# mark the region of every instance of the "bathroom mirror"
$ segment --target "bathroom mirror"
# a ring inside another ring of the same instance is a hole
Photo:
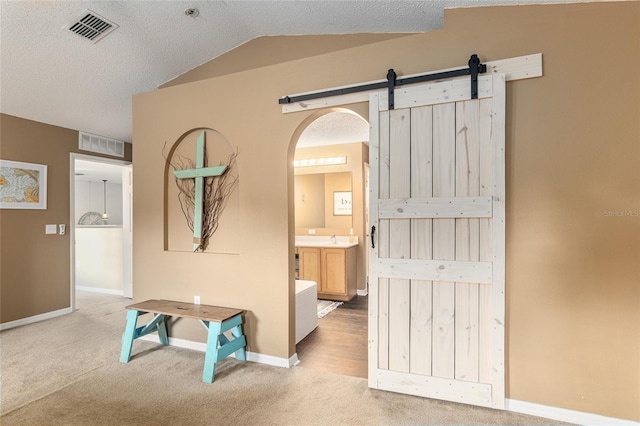
[[[338,172],[334,173],[302,174],[294,176],[295,194],[295,228],[342,228],[347,229],[352,228],[351,200],[352,188],[351,172]]]

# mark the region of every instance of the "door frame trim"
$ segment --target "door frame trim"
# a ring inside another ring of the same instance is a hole
[[[121,160],[110,158],[71,152],[69,166],[69,205],[70,209],[69,214],[69,225],[68,229],[70,241],[70,308],[71,312],[75,312],[76,308],[76,291],[75,242],[75,230],[76,226],[75,209],[75,160],[82,160],[101,163],[111,164],[119,166],[132,166],[132,161]]]

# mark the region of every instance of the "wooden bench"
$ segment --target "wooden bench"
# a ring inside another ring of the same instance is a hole
[[[213,383],[215,372],[216,363],[235,352],[238,360],[246,361],[246,339],[242,331],[242,315],[245,311],[238,309],[163,300],[149,300],[127,306],[127,321],[123,338],[120,362],[128,363],[130,359],[134,340],[150,333],[158,332],[160,342],[164,345],[168,345],[169,341],[166,326],[166,317],[180,317],[198,319],[208,331],[207,345],[205,357],[203,377],[202,381],[206,383]],[[154,317],[144,326],[137,327],[138,317],[147,313],[154,313]],[[223,333],[230,330],[233,339],[228,339]]]

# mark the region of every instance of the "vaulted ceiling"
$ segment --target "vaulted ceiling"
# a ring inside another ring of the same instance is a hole
[[[293,35],[426,32],[443,26],[444,7],[480,6],[494,4],[525,4],[543,2],[571,2],[576,0],[394,0],[318,1],[314,0],[200,1],[20,1],[0,0],[0,112],[42,122],[131,142],[132,121],[131,100],[133,94],[149,91],[214,58],[250,40],[267,35]],[[116,29],[96,42],[69,30],[72,23],[87,15],[87,9]]]

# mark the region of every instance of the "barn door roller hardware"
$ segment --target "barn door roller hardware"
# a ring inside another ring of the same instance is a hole
[[[485,73],[487,69],[486,65],[481,63],[477,54],[472,54],[468,62],[468,68],[454,70],[403,78],[398,78],[394,70],[389,68],[387,75],[387,80],[382,82],[349,87],[305,94],[294,96],[286,96],[279,99],[279,104],[288,104],[302,102],[309,100],[360,92],[384,89],[388,90],[389,109],[394,109],[394,92],[396,86],[400,86],[461,76],[470,75],[471,99],[478,99],[478,74]]]

